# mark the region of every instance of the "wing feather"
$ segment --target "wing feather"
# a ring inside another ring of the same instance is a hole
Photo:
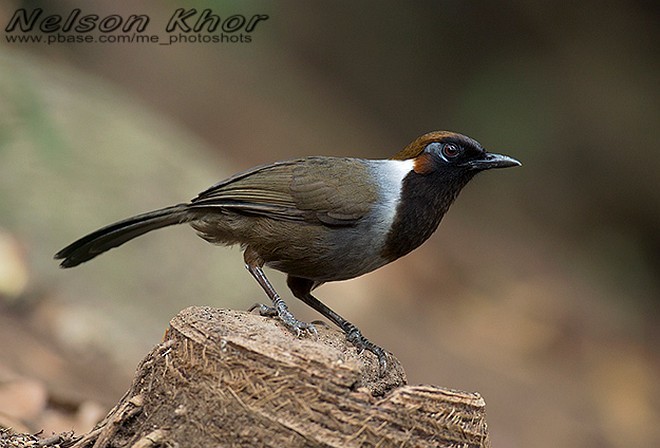
[[[258,167],[231,177],[207,189],[191,201],[191,207],[207,208],[220,207],[240,213],[264,216],[274,219],[300,221],[336,226],[353,225],[369,212],[377,197],[376,185],[370,181],[370,173],[365,160],[327,157],[308,157],[308,158],[286,161]]]

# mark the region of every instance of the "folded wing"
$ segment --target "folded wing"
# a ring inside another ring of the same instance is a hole
[[[231,177],[211,187],[192,200],[190,206],[194,208],[209,208],[218,207],[249,215],[257,215],[279,220],[302,221],[330,226],[352,226],[368,213],[377,198],[376,186],[370,180],[368,169],[363,160],[325,157],[309,157],[302,159],[279,162],[258,167]]]

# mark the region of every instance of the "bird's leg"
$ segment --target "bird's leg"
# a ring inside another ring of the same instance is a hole
[[[274,306],[271,307],[261,304],[254,305],[251,310],[258,308],[262,315],[272,316],[277,315],[282,322],[299,337],[303,331],[317,336],[317,330],[313,324],[300,321],[290,312],[286,304],[268,280],[261,266],[264,263],[254,264],[254,253],[248,253],[249,249],[244,254],[247,269],[266,293]]]
[[[366,349],[374,354],[378,359],[381,373],[384,373],[387,367],[387,352],[382,348],[373,343],[362,335],[360,331],[356,326],[339,315],[316,298],[311,294],[311,290],[314,285],[313,281],[299,277],[287,276],[287,283],[294,296],[313,308],[324,316],[329,319],[345,332],[348,341],[355,345],[360,352]]]

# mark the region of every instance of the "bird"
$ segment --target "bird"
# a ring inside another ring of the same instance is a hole
[[[486,151],[479,142],[465,135],[450,131],[432,131],[417,138],[389,159],[369,159],[346,157],[312,156],[257,166],[218,182],[187,202],[136,215],[101,228],[73,242],[55,255],[62,268],[74,267],[150,231],[177,224],[189,224],[201,238],[215,245],[241,245],[245,266],[269,298],[272,305],[257,304],[260,314],[275,316],[296,335],[317,333],[314,323],[298,321],[265,275],[265,267],[287,274],[287,285],[293,295],[337,325],[360,352],[367,350],[376,356],[382,371],[387,365],[387,352],[364,336],[357,326],[345,319],[312,295],[312,291],[324,283],[351,279],[373,271],[404,256],[418,247],[431,236],[462,189],[477,173],[491,169],[521,166],[521,162],[511,157]]]

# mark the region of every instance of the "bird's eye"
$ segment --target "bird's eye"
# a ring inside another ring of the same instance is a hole
[[[458,146],[455,144],[451,143],[447,143],[442,146],[441,152],[442,151],[443,156],[448,159],[454,158],[460,154],[460,150]]]

